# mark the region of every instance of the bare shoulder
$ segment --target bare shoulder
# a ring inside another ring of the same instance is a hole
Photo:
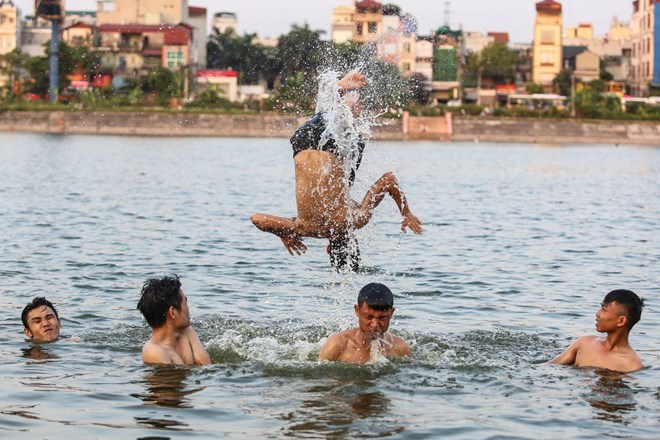
[[[169,352],[163,347],[157,344],[153,340],[149,339],[144,345],[142,349],[142,356],[143,362],[147,363],[158,364],[172,364],[173,361]]]
[[[351,330],[347,330],[340,332],[336,333],[328,337],[328,338],[321,349],[319,353],[319,360],[335,360],[339,358],[339,357],[345,349],[348,339],[349,339]]]
[[[390,340],[392,344],[392,350],[394,355],[399,356],[410,356],[410,347],[408,343],[402,338],[394,335],[390,335]]]

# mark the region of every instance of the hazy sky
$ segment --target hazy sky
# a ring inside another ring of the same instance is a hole
[[[263,37],[282,34],[288,32],[294,23],[302,25],[307,22],[312,29],[326,30],[325,38],[329,38],[330,32],[331,14],[334,6],[351,4],[351,0],[190,0],[189,5],[206,7],[209,15],[222,11],[237,13],[239,33],[257,33]],[[531,42],[536,0],[450,0],[450,25],[455,28],[461,26],[466,31],[494,31],[509,32],[512,42]],[[580,22],[592,22],[597,36],[607,32],[613,15],[630,22],[632,11],[632,0],[560,0],[563,6],[564,27],[574,27]],[[445,22],[445,0],[395,0],[382,2],[395,4],[418,19],[420,34],[427,34]],[[65,0],[66,8],[70,10],[95,10],[97,1],[93,0]],[[25,16],[33,12],[34,0],[14,0]]]

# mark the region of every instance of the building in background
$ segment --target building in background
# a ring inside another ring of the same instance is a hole
[[[480,32],[469,31],[464,33],[464,38],[463,40],[464,48],[467,54],[474,53],[478,53],[482,50],[488,45],[494,42],[495,38],[489,35],[485,35]]]
[[[408,76],[416,70],[416,57],[417,25],[416,21],[410,14],[394,15],[389,15],[383,14],[381,24],[382,33],[379,38],[377,47],[379,56],[385,61],[396,66],[401,73]]]
[[[648,96],[651,83],[660,88],[660,0],[634,0],[633,5],[632,25],[631,82],[632,94],[636,96]]]
[[[188,15],[189,19],[187,24],[191,25],[193,29],[193,46],[191,52],[191,65],[194,70],[203,69],[206,67],[206,44],[208,32],[207,29],[207,8],[190,6],[188,9]]]
[[[380,2],[373,0],[363,0],[361,1],[356,1],[355,5],[356,11],[353,19],[355,26],[354,41],[358,43],[378,43],[382,30],[382,19],[383,15],[382,6]]]
[[[354,4],[349,6],[336,6],[333,10],[331,26],[331,37],[332,41],[339,44],[354,41],[355,39],[356,25],[355,27],[354,17],[356,13],[356,8]]]
[[[0,55],[8,53],[20,46],[21,19],[19,10],[11,0],[0,0]]]
[[[431,81],[433,77],[433,53],[434,49],[433,44],[433,37],[427,36],[429,37],[418,37],[416,44],[416,53],[415,72],[424,75],[427,80]]]
[[[23,52],[32,57],[37,56],[45,56],[46,54],[45,44],[50,41],[52,32],[51,27],[51,23],[47,20],[38,17],[28,16],[22,23],[20,37],[20,48]]]
[[[534,83],[542,85],[548,90],[551,88],[552,82],[562,68],[562,8],[561,4],[553,0],[544,0],[536,3],[536,15],[534,29],[533,52],[533,60],[532,79]]]
[[[188,14],[189,10],[187,0],[97,0],[97,25],[112,24],[118,25],[131,24],[143,24],[147,25],[170,24],[187,23],[189,18]]]
[[[230,29],[234,32],[232,33],[237,33],[238,27],[238,22],[236,14],[231,12],[219,12],[214,14],[212,22],[212,31],[215,32],[216,30],[220,33],[224,33]]]

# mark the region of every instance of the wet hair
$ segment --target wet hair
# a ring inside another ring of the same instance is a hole
[[[178,276],[166,276],[161,279],[152,278],[147,280],[143,286],[141,293],[141,297],[137,305],[137,309],[142,313],[151,328],[157,328],[162,326],[165,322],[170,306],[181,311],[181,306],[182,298],[180,294],[181,283]]]
[[[371,283],[364,286],[360,291],[358,295],[357,301],[359,308],[363,304],[367,304],[371,308],[378,311],[386,311],[393,308],[393,295],[390,289],[382,283]]]
[[[31,302],[26,305],[22,312],[21,316],[22,322],[25,328],[29,330],[28,322],[27,321],[27,317],[30,311],[39,307],[46,306],[52,309],[57,319],[59,320],[58,312],[51,302],[44,297],[35,297]]]
[[[330,262],[332,266],[336,271],[349,270],[356,271],[359,269],[360,261],[360,254],[358,242],[356,238],[349,235],[345,235],[339,238],[329,240],[329,250]]]
[[[626,317],[628,318],[627,325],[628,331],[630,331],[636,323],[640,320],[642,309],[644,305],[644,299],[640,297],[632,291],[624,289],[617,289],[608,293],[603,300],[603,304],[607,305],[614,302],[622,306]]]

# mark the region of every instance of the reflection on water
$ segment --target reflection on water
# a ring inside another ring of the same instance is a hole
[[[625,374],[608,370],[595,369],[596,379],[589,383],[590,393],[583,395],[584,399],[592,406],[595,411],[593,418],[597,420],[603,420],[627,425],[630,421],[625,417],[636,408],[635,391],[628,383]]]
[[[387,436],[404,430],[404,426],[390,426],[386,417],[391,405],[391,401],[383,391],[379,390],[378,384],[370,380],[350,381],[341,380],[330,383],[309,387],[304,391],[306,396],[302,401],[302,408],[287,414],[284,418],[291,423],[288,429],[287,435],[296,437],[323,436],[343,436],[350,433],[355,434],[361,431],[364,435],[375,436]],[[384,421],[378,426],[374,426],[373,421]],[[364,420],[369,420],[368,425],[364,425]]]
[[[188,388],[186,381],[191,373],[190,369],[185,367],[169,366],[158,366],[146,372],[143,384],[145,388],[145,393],[139,394],[132,394],[132,396],[141,399],[144,403],[167,407],[180,408],[193,408],[188,397],[188,396],[205,388],[204,387]]]
[[[50,350],[42,345],[34,345],[27,348],[21,349],[23,357],[39,361],[47,361],[57,359],[60,357],[50,352]]]

